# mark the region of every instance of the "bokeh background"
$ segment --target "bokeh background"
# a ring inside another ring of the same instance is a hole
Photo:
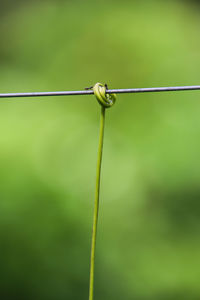
[[[101,198],[95,276],[95,299],[158,300],[193,300],[200,299],[200,151],[200,92],[185,92],[119,95],[115,106],[107,112],[102,178]],[[0,100],[0,290],[0,298],[6,300],[65,300],[88,299],[90,244],[94,195],[100,107],[93,96],[68,97],[5,99]],[[127,1],[24,1],[0,0],[0,93],[17,92],[71,90],[81,90],[98,82],[107,83],[110,88],[125,88],[199,84],[200,72],[200,10],[199,1]]]

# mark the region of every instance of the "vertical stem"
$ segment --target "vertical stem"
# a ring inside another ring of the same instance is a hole
[[[96,180],[95,198],[94,207],[93,223],[92,236],[91,248],[90,267],[90,274],[89,295],[89,300],[93,300],[94,288],[94,276],[95,256],[96,243],[97,229],[98,218],[99,208],[99,201],[100,185],[101,165],[102,161],[103,143],[104,134],[105,116],[105,108],[103,105],[101,108],[100,128],[99,141],[98,154],[97,159]]]

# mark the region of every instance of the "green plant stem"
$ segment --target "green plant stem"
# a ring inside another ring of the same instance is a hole
[[[105,119],[105,107],[102,106],[101,109],[100,127],[99,142],[98,153],[97,160],[96,181],[95,197],[94,208],[93,222],[92,237],[91,248],[90,269],[90,273],[89,294],[89,300],[93,300],[94,290],[94,277],[95,257],[96,242],[97,232],[98,217],[99,209],[99,204],[100,184],[101,166],[102,162],[103,142],[104,135]]]

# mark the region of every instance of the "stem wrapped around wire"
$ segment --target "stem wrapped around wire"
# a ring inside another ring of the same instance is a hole
[[[95,196],[94,209],[93,223],[92,234],[91,253],[90,266],[90,273],[89,296],[89,300],[93,300],[94,290],[94,276],[95,256],[96,243],[97,229],[98,218],[99,208],[99,204],[100,184],[101,166],[102,162],[103,144],[104,133],[105,121],[105,109],[110,107],[115,103],[116,99],[116,95],[114,94],[106,94],[106,86],[103,85],[99,83],[97,83],[93,88],[96,97],[101,106],[100,128],[99,141],[98,154],[97,159],[96,182]]]
[[[106,91],[106,86],[100,83],[96,83],[93,88],[93,90],[98,102],[99,102],[103,107],[108,108],[115,104],[116,99],[116,95],[114,94],[107,94]]]

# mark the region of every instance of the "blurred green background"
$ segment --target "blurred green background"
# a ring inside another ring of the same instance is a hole
[[[200,95],[198,91],[189,92],[119,95],[115,106],[107,112],[104,152],[102,172],[101,199],[95,275],[95,299],[158,300],[200,300],[200,157]],[[100,107],[93,96],[75,97],[4,99],[0,101],[0,241],[0,298],[6,300],[40,300],[88,299],[90,244],[94,195]],[[71,90],[81,90],[98,82],[107,83],[110,88],[126,88],[175,85],[199,85],[200,65],[200,7],[198,1],[57,1],[1,1],[0,22],[0,93],[17,92]]]

